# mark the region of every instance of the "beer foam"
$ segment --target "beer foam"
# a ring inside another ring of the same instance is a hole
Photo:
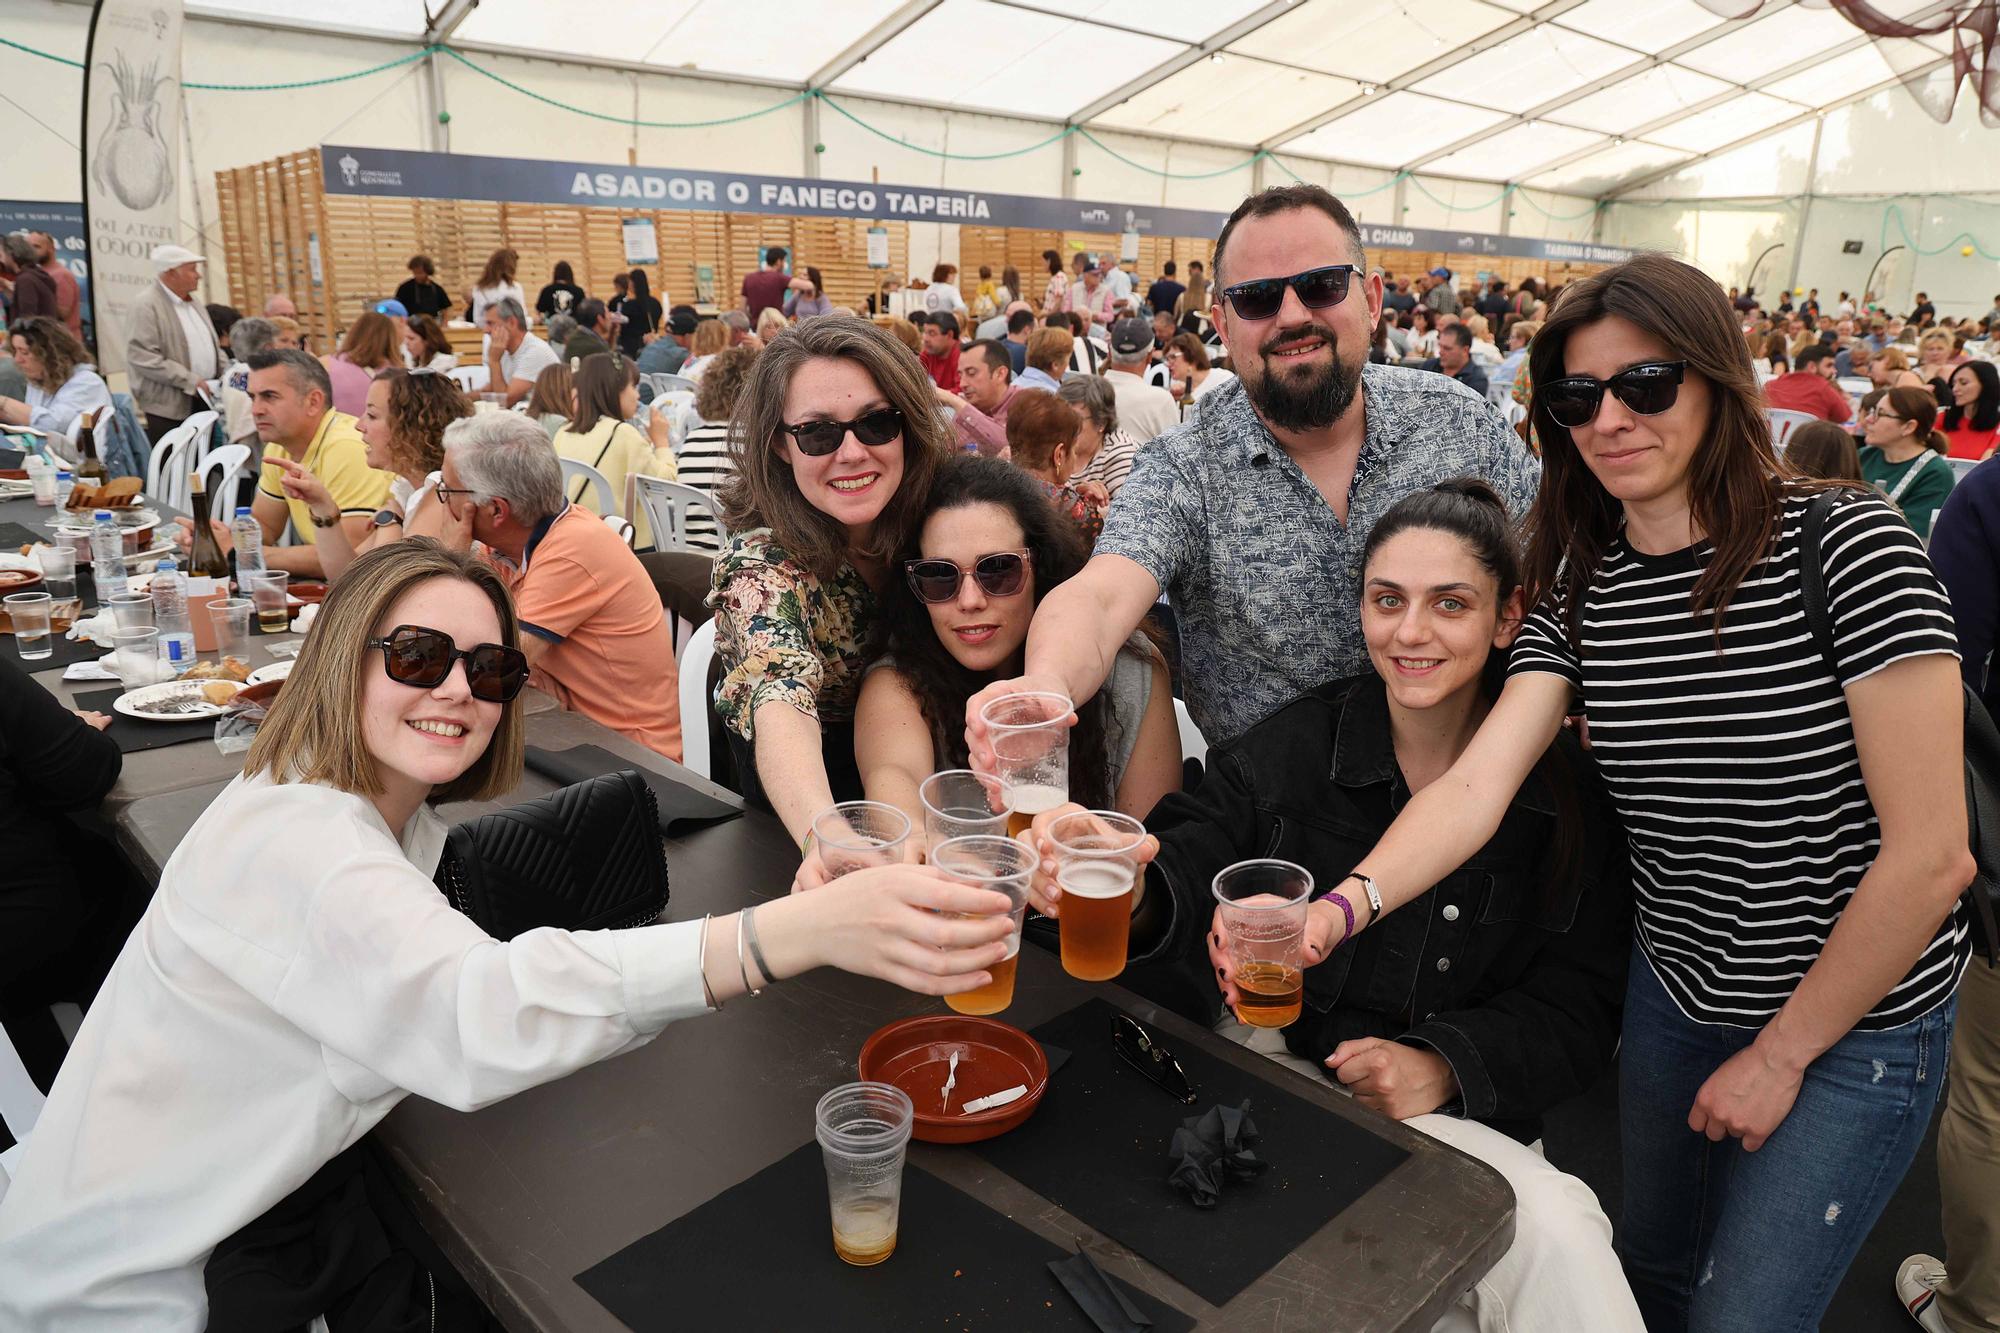
[[[1130,867],[1116,861],[1074,860],[1060,867],[1057,880],[1064,893],[1090,899],[1111,899],[1130,892],[1134,884],[1134,875]]]
[[[1067,789],[1046,785],[1007,786],[1004,793],[1009,813],[1017,814],[1036,815],[1052,810],[1068,801]]]

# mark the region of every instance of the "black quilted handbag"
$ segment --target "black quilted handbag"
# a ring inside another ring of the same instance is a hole
[[[435,879],[451,904],[500,941],[542,925],[574,930],[622,928],[654,924],[669,900],[668,872],[661,845],[655,795],[637,773],[629,770],[602,775],[565,787],[545,797],[453,827]]]

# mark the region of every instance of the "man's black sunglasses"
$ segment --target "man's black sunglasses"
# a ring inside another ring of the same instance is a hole
[[[906,579],[914,595],[926,603],[945,603],[957,597],[964,576],[970,574],[989,597],[1013,596],[1024,588],[1026,571],[1031,559],[1028,552],[1001,552],[981,556],[970,569],[963,569],[954,562],[940,558],[913,559],[905,562]]]
[[[1644,363],[1632,366],[1607,379],[1579,376],[1567,377],[1534,386],[1534,394],[1554,422],[1566,428],[1585,426],[1596,416],[1607,388],[1626,407],[1640,416],[1654,416],[1669,410],[1676,402],[1687,364],[1683,361]]]
[[[781,429],[793,438],[800,452],[812,458],[831,454],[841,447],[849,430],[864,446],[879,447],[901,437],[904,425],[904,415],[893,406],[874,409],[851,421],[817,420],[794,425],[782,424]]]
[[[1178,1101],[1191,1105],[1197,1100],[1195,1090],[1175,1056],[1158,1043],[1151,1033],[1135,1020],[1122,1013],[1114,1013],[1112,1023],[1113,1047],[1117,1056]]]
[[[383,637],[368,640],[366,647],[383,651],[385,674],[398,683],[417,688],[432,689],[447,679],[455,662],[463,658],[468,688],[473,697],[482,701],[505,703],[517,697],[527,680],[530,668],[525,656],[519,649],[498,644],[480,644],[469,650],[459,649],[449,634],[422,626],[400,625]]]
[[[1288,287],[1297,293],[1302,304],[1309,309],[1320,309],[1337,305],[1345,299],[1352,279],[1357,270],[1351,263],[1312,269],[1286,277],[1252,280],[1225,288],[1222,293],[1239,317],[1248,320],[1263,320],[1275,316],[1282,307],[1285,291]]]

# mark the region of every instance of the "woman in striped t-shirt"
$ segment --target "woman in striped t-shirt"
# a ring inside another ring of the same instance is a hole
[[[1814,1330],[1845,1269],[1913,1158],[1939,1094],[1968,932],[1955,902],[1972,876],[1963,796],[1961,691],[1949,603],[1912,531],[1879,496],[1841,489],[1817,551],[1801,550],[1802,518],[1821,485],[1789,478],[1773,454],[1749,357],[1724,296],[1700,271],[1662,256],[1641,256],[1572,286],[1532,344],[1533,418],[1545,461],[1527,562],[1534,613],[1516,642],[1508,683],[1485,724],[1449,774],[1421,791],[1340,891],[1361,922],[1421,894],[1489,839],[1517,788],[1577,700],[1631,845],[1637,931],[1624,1017],[1620,1092],[1625,1202],[1618,1247],[1651,1330]],[[1818,559],[1828,595],[1836,660],[1824,660],[1804,615],[1799,570]],[[1313,941],[1338,945],[1345,918],[1329,903],[1313,905]]]
[[[742,345],[716,353],[699,383],[692,409],[699,422],[689,431],[678,453],[678,480],[711,496],[726,483],[734,471],[729,444],[729,423],[758,353],[756,346]],[[697,550],[720,552],[721,532],[714,514],[710,510],[689,509],[686,531],[687,546]]]

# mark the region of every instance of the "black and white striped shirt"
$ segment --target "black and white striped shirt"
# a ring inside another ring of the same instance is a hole
[[[1684,1014],[1701,1023],[1759,1026],[1775,1014],[1813,963],[1879,847],[1879,827],[1863,780],[1843,688],[1901,659],[1924,654],[1958,655],[1949,601],[1910,526],[1878,496],[1845,498],[1828,517],[1821,550],[1839,673],[1819,653],[1805,614],[1799,574],[1801,527],[1809,496],[1789,495],[1776,549],[1745,581],[1728,604],[1719,656],[1709,621],[1692,616],[1691,592],[1711,547],[1706,543],[1662,557],[1639,554],[1619,537],[1589,581],[1580,626],[1580,654],[1567,642],[1561,594],[1531,615],[1514,647],[1508,673],[1552,672],[1576,686],[1588,716],[1592,750],[1629,835],[1640,947]],[[1912,1021],[1951,996],[1970,952],[1963,910],[1956,908],[1903,979],[1855,1026],[1879,1031]]]
[[[677,455],[679,481],[712,496],[733,473],[733,464],[729,450],[728,422],[702,422],[689,431]],[[720,552],[718,524],[711,513],[692,508],[688,515],[686,533],[687,543],[695,549]]]

